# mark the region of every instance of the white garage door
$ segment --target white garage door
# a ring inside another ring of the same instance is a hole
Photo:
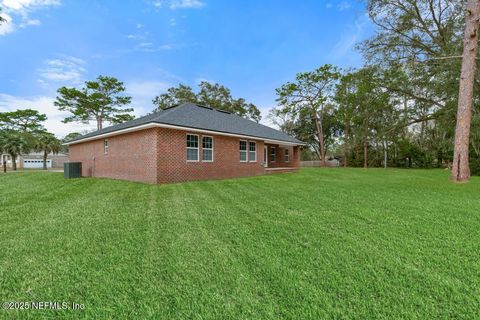
[[[43,160],[39,159],[24,159],[23,167],[26,168],[43,168]],[[47,160],[47,168],[51,168],[52,167],[52,163],[51,160]]]

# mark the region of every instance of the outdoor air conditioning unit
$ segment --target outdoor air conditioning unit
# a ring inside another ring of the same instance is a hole
[[[80,162],[68,162],[64,163],[64,175],[65,179],[80,178],[82,174],[82,163]]]

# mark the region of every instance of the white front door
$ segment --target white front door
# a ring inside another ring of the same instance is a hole
[[[266,146],[264,146],[264,158],[263,156],[264,167],[268,167],[268,147]]]

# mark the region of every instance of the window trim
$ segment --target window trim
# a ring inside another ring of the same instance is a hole
[[[248,141],[246,140],[240,139],[239,142],[239,159],[241,163],[247,163],[248,161]],[[244,151],[240,149],[240,142],[241,142],[244,141],[246,145],[246,149]],[[241,160],[241,156],[242,152],[245,152],[245,160]]]
[[[188,142],[188,137],[189,135],[198,137],[197,138],[197,147],[188,147],[188,145],[187,143],[186,150],[186,162],[199,162],[200,160],[200,141],[199,136],[198,134],[186,133],[186,142]],[[198,150],[197,151],[197,160],[189,160],[188,157],[188,149]]]
[[[104,139],[103,143],[104,147],[104,154],[107,155],[108,155],[109,151],[109,139]]]
[[[257,145],[256,141],[248,141],[248,160],[249,162],[256,163],[257,161]],[[253,151],[250,150],[250,145],[252,142],[255,146],[255,150]],[[255,156],[255,159],[253,160],[250,159],[250,153],[253,152]]]
[[[270,149],[269,159],[271,163],[275,163],[277,159],[276,157],[277,155],[276,151],[276,147],[269,147]],[[272,154],[273,156],[273,161],[272,158]],[[273,149],[273,154],[272,152]]]
[[[202,135],[202,162],[214,162],[214,137],[212,136],[206,135]],[[212,159],[210,160],[203,160],[203,151],[204,149],[207,150],[211,150],[212,154]],[[211,138],[212,146],[211,148],[204,148],[203,146],[203,138],[205,138],[206,137]]]
[[[285,148],[284,151],[284,161],[285,163],[289,163],[290,157],[289,149]]]

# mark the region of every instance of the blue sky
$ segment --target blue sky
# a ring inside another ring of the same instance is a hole
[[[64,115],[53,106],[57,88],[64,86],[81,86],[83,81],[93,79],[100,75],[115,76],[126,84],[137,117],[153,110],[152,97],[181,82],[194,87],[199,81],[206,80],[220,83],[230,88],[234,97],[243,97],[260,107],[264,118],[270,108],[275,107],[275,89],[285,82],[293,79],[297,72],[309,71],[328,62],[345,68],[362,66],[361,56],[353,49],[356,43],[370,36],[375,31],[365,14],[364,3],[355,0],[295,1],[264,0],[260,1],[182,0],[93,1],[69,0],[0,0],[3,17],[10,21],[0,27],[0,111],[28,108],[38,109],[49,117],[45,127],[60,137],[70,132],[92,129],[94,125],[61,124]]]

